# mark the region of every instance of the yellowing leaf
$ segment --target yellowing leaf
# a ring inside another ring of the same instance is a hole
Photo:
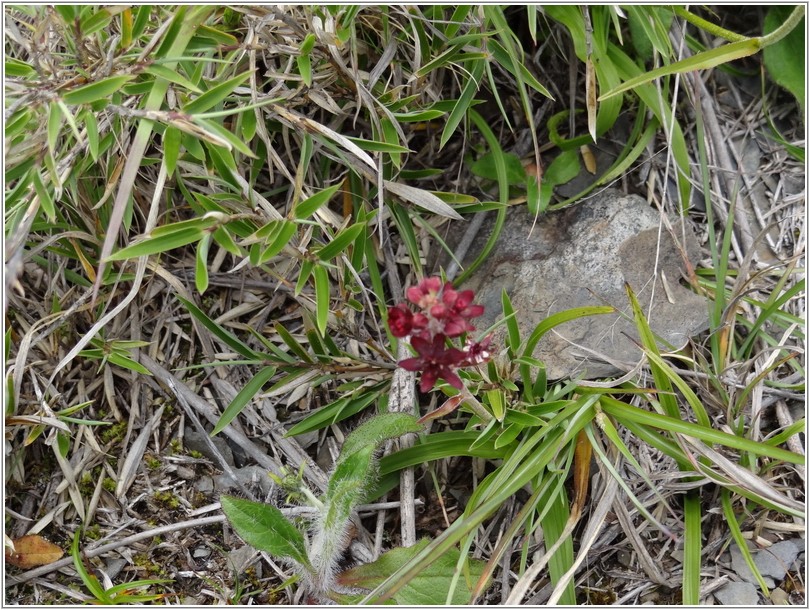
[[[38,535],[28,535],[14,540],[14,552],[10,549],[6,549],[5,558],[8,563],[22,569],[28,569],[49,564],[54,562],[61,558],[64,553],[61,548]]]

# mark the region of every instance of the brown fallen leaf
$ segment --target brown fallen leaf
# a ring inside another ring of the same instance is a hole
[[[28,569],[52,563],[61,558],[64,553],[61,548],[38,535],[27,535],[13,541],[14,545],[14,551],[7,548],[5,552],[5,559],[10,564],[23,569]]]

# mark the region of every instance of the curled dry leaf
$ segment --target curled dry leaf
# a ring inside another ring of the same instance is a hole
[[[28,535],[14,540],[14,549],[6,548],[5,553],[5,558],[8,563],[22,569],[28,569],[49,564],[54,562],[61,558],[64,553],[61,548],[38,535]]]
[[[583,162],[586,169],[590,174],[595,175],[597,170],[597,162],[595,157],[589,146],[585,144],[580,147],[580,151]]]

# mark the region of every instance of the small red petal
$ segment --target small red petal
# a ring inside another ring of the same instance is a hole
[[[412,287],[407,288],[406,295],[407,299],[414,304],[418,304],[424,293],[417,287]]]
[[[459,376],[453,371],[446,371],[442,376],[450,385],[461,391],[464,387],[463,383]]]
[[[431,292],[434,293],[438,293],[441,288],[441,278],[434,276],[425,278],[420,282],[419,287],[422,288],[425,293]]]
[[[421,313],[417,313],[413,315],[412,324],[415,329],[422,329],[427,327],[429,323],[428,317]]]
[[[447,283],[444,288],[442,295],[442,299],[443,303],[449,307],[454,307],[457,301],[458,295],[457,291],[453,289],[450,283]]]
[[[408,371],[414,372],[420,370],[424,364],[423,360],[420,358],[413,357],[415,358],[409,358],[398,362],[398,366]]]
[[[462,310],[468,306],[472,301],[474,297],[474,292],[471,290],[466,290],[459,292],[455,304],[457,309]]]
[[[397,306],[389,308],[388,313],[388,325],[393,335],[398,338],[404,337],[410,334],[412,327],[412,322],[413,314],[408,308],[401,304]]]
[[[442,304],[436,304],[430,308],[430,312],[431,316],[437,319],[442,319],[448,316],[451,312],[450,308],[449,308]]]
[[[433,387],[438,379],[438,375],[435,371],[429,370],[422,373],[420,384],[420,390],[422,393],[426,393],[430,391]]]
[[[465,309],[462,315],[466,318],[472,318],[480,316],[483,314],[485,309],[483,305],[475,304],[477,305],[471,305]]]

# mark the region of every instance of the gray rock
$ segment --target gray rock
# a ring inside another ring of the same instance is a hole
[[[184,434],[184,445],[186,449],[196,451],[212,461],[215,466],[220,467],[220,459],[211,448],[205,437],[190,426],[186,426]],[[222,457],[228,465],[234,466],[234,459],[232,451],[224,437],[216,436],[210,439]]]
[[[105,567],[105,571],[108,577],[113,581],[115,580],[122,570],[128,563],[126,559],[119,557],[118,558],[114,558],[106,562]]]
[[[721,605],[730,605],[748,607],[758,605],[759,599],[757,589],[753,584],[746,582],[732,582],[725,585],[712,594]]]
[[[732,569],[741,579],[749,583],[759,584],[753,573],[749,568],[739,548],[736,544],[732,543],[730,547]],[[767,586],[771,589],[775,587],[775,583],[772,578],[764,574],[762,574],[764,580]],[[757,563],[758,550],[755,549],[751,551],[754,558],[754,562],[758,570],[760,569]]]
[[[649,319],[653,331],[676,350],[682,348],[690,337],[708,328],[707,301],[680,284],[684,262],[679,249],[665,229],[659,234],[659,213],[638,196],[625,196],[610,189],[566,209],[541,216],[532,229],[534,219],[524,207],[510,210],[498,242],[486,261],[462,287],[476,290],[477,301],[485,306],[485,315],[475,321],[477,329],[485,329],[502,317],[501,292],[506,290],[514,307],[522,338],[527,338],[537,325],[551,314],[577,307],[610,304],[631,318],[626,320],[619,314],[596,315],[566,322],[545,335],[533,355],[545,363],[548,377],[554,379],[582,375],[589,379],[614,375],[622,369],[605,361],[601,356],[633,366],[642,357],[634,341],[638,338],[624,283],[630,284]],[[699,244],[691,229],[687,226],[682,240],[692,266],[699,258]],[[466,257],[465,264],[471,263],[479,253],[491,229],[491,222]],[[506,332],[503,326],[496,332],[494,346],[503,346]],[[653,276],[656,254],[658,258],[658,274]],[[663,287],[661,271],[665,275],[667,288]]]
[[[214,489],[214,483],[213,478],[207,475],[202,475],[195,481],[194,485],[198,492],[203,493],[211,493]]]
[[[790,569],[800,550],[792,540],[786,540],[774,544],[768,548],[759,550],[754,557],[754,562],[758,569],[762,575],[771,577],[777,581],[783,580],[788,569]]]
[[[318,442],[320,436],[319,431],[313,431],[302,434],[297,435],[293,438],[301,445],[302,448],[308,448]]]
[[[268,475],[268,470],[257,465],[250,465],[242,468],[235,469],[234,473],[241,484],[250,490],[258,490],[264,495],[270,494],[274,486],[272,479]],[[221,492],[237,488],[239,488],[233,480],[227,473],[223,473],[214,477],[214,486],[216,490]]]
[[[259,552],[249,545],[244,545],[227,553],[227,562],[230,570],[238,574],[242,574],[251,564],[255,563]],[[261,578],[261,564],[257,563],[257,577]]]

